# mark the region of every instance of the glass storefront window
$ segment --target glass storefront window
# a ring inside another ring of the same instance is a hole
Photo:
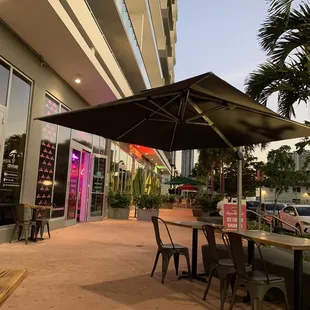
[[[88,133],[76,130],[72,130],[72,139],[77,142],[89,148],[92,148],[92,141],[93,135]]]
[[[66,196],[67,181],[67,177],[69,162],[70,145],[71,129],[65,127],[59,126],[58,135],[57,154],[55,172],[55,176],[53,196],[52,203],[53,201],[53,208],[52,217],[54,218],[59,217],[63,217],[64,215]],[[62,106],[61,109],[61,113],[69,111],[68,109]]]
[[[102,137],[100,137],[100,153],[101,155],[105,155],[106,151],[106,139]]]
[[[10,69],[10,67],[0,59],[0,105],[6,106],[7,97],[9,81]]]
[[[93,152],[97,154],[100,154],[100,140],[99,136],[93,135]]]
[[[52,198],[52,193],[54,173],[56,152],[57,130],[57,125],[52,124],[43,122],[42,125],[42,136],[41,141],[39,162],[38,173],[37,188],[35,205],[40,205],[51,206]],[[44,109],[44,115],[51,115],[59,113],[59,103],[48,95],[47,94],[45,98]]]
[[[2,174],[0,188],[0,225],[6,225],[14,222],[11,205],[19,202],[22,179],[24,158],[27,126],[28,114],[31,95],[31,82],[18,72],[14,70],[12,75],[9,100],[7,108],[7,117],[5,124],[4,148],[2,166]],[[4,89],[8,89],[7,86],[0,85],[1,92]],[[0,83],[3,83],[2,78]]]
[[[90,216],[102,216],[103,207],[104,199],[105,181],[106,175],[106,158],[96,157],[94,159],[94,164],[93,179],[92,183],[91,202]]]

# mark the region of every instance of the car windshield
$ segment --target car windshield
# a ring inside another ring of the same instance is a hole
[[[299,216],[310,216],[310,207],[296,207],[296,209],[298,213]]]
[[[274,210],[274,206],[272,203],[271,205],[269,204],[267,205],[265,205],[265,210],[269,211],[273,211]],[[281,204],[277,204],[276,209],[278,211],[282,210],[284,207],[285,206]]]

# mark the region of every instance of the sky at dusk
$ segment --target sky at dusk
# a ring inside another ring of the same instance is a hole
[[[267,6],[266,1],[260,0],[256,1],[242,0],[233,1],[221,0],[214,0],[210,1],[202,0],[178,0],[178,7],[177,37],[176,52],[176,62],[175,71],[176,81],[188,78],[200,74],[211,71],[244,92],[244,81],[249,73],[266,60],[266,56],[260,47],[257,38],[257,33],[267,14]],[[258,148],[255,154],[260,160],[265,160],[269,150],[275,149],[284,144],[290,145],[293,148],[298,139],[271,143],[266,150],[262,151]],[[303,122],[309,118],[309,109],[304,103],[296,108],[296,121]],[[277,112],[277,97],[273,96],[268,103],[268,107]],[[177,157],[177,168],[181,172],[181,156],[179,151]],[[301,1],[297,0],[294,2],[296,7]],[[196,151],[196,159],[199,158]]]

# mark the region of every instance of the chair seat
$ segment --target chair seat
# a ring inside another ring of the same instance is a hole
[[[165,244],[161,246],[163,247],[161,248],[168,249],[187,249],[187,247],[182,245],[176,244],[174,244],[174,248],[172,244]]]
[[[229,267],[234,267],[234,264],[232,260],[228,258],[226,259],[219,259],[218,264],[222,266]]]
[[[248,273],[249,279],[250,281],[261,282],[267,282],[267,278],[265,272],[259,271],[255,270],[257,271],[252,271]],[[270,274],[268,273],[269,280],[272,282],[279,282],[284,281],[284,278],[276,275]]]

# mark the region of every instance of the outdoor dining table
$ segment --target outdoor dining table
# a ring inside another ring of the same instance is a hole
[[[242,231],[239,233],[243,236],[252,238],[256,242],[281,248],[288,249],[294,251],[294,310],[303,310],[303,250],[310,250],[310,240],[305,238],[300,238],[292,236],[278,234],[261,231]],[[254,256],[254,246],[253,242],[249,242],[248,249],[249,263],[253,262]]]
[[[166,224],[176,226],[188,228],[192,229],[192,279],[195,279],[203,282],[207,282],[206,278],[201,275],[207,276],[205,275],[207,274],[198,274],[197,271],[198,249],[198,230],[202,230],[202,226],[207,225],[211,225],[218,228],[222,228],[224,226],[217,224],[209,223],[197,221],[165,221]],[[189,274],[187,272],[183,272],[184,275],[179,277],[180,278],[189,278]]]

